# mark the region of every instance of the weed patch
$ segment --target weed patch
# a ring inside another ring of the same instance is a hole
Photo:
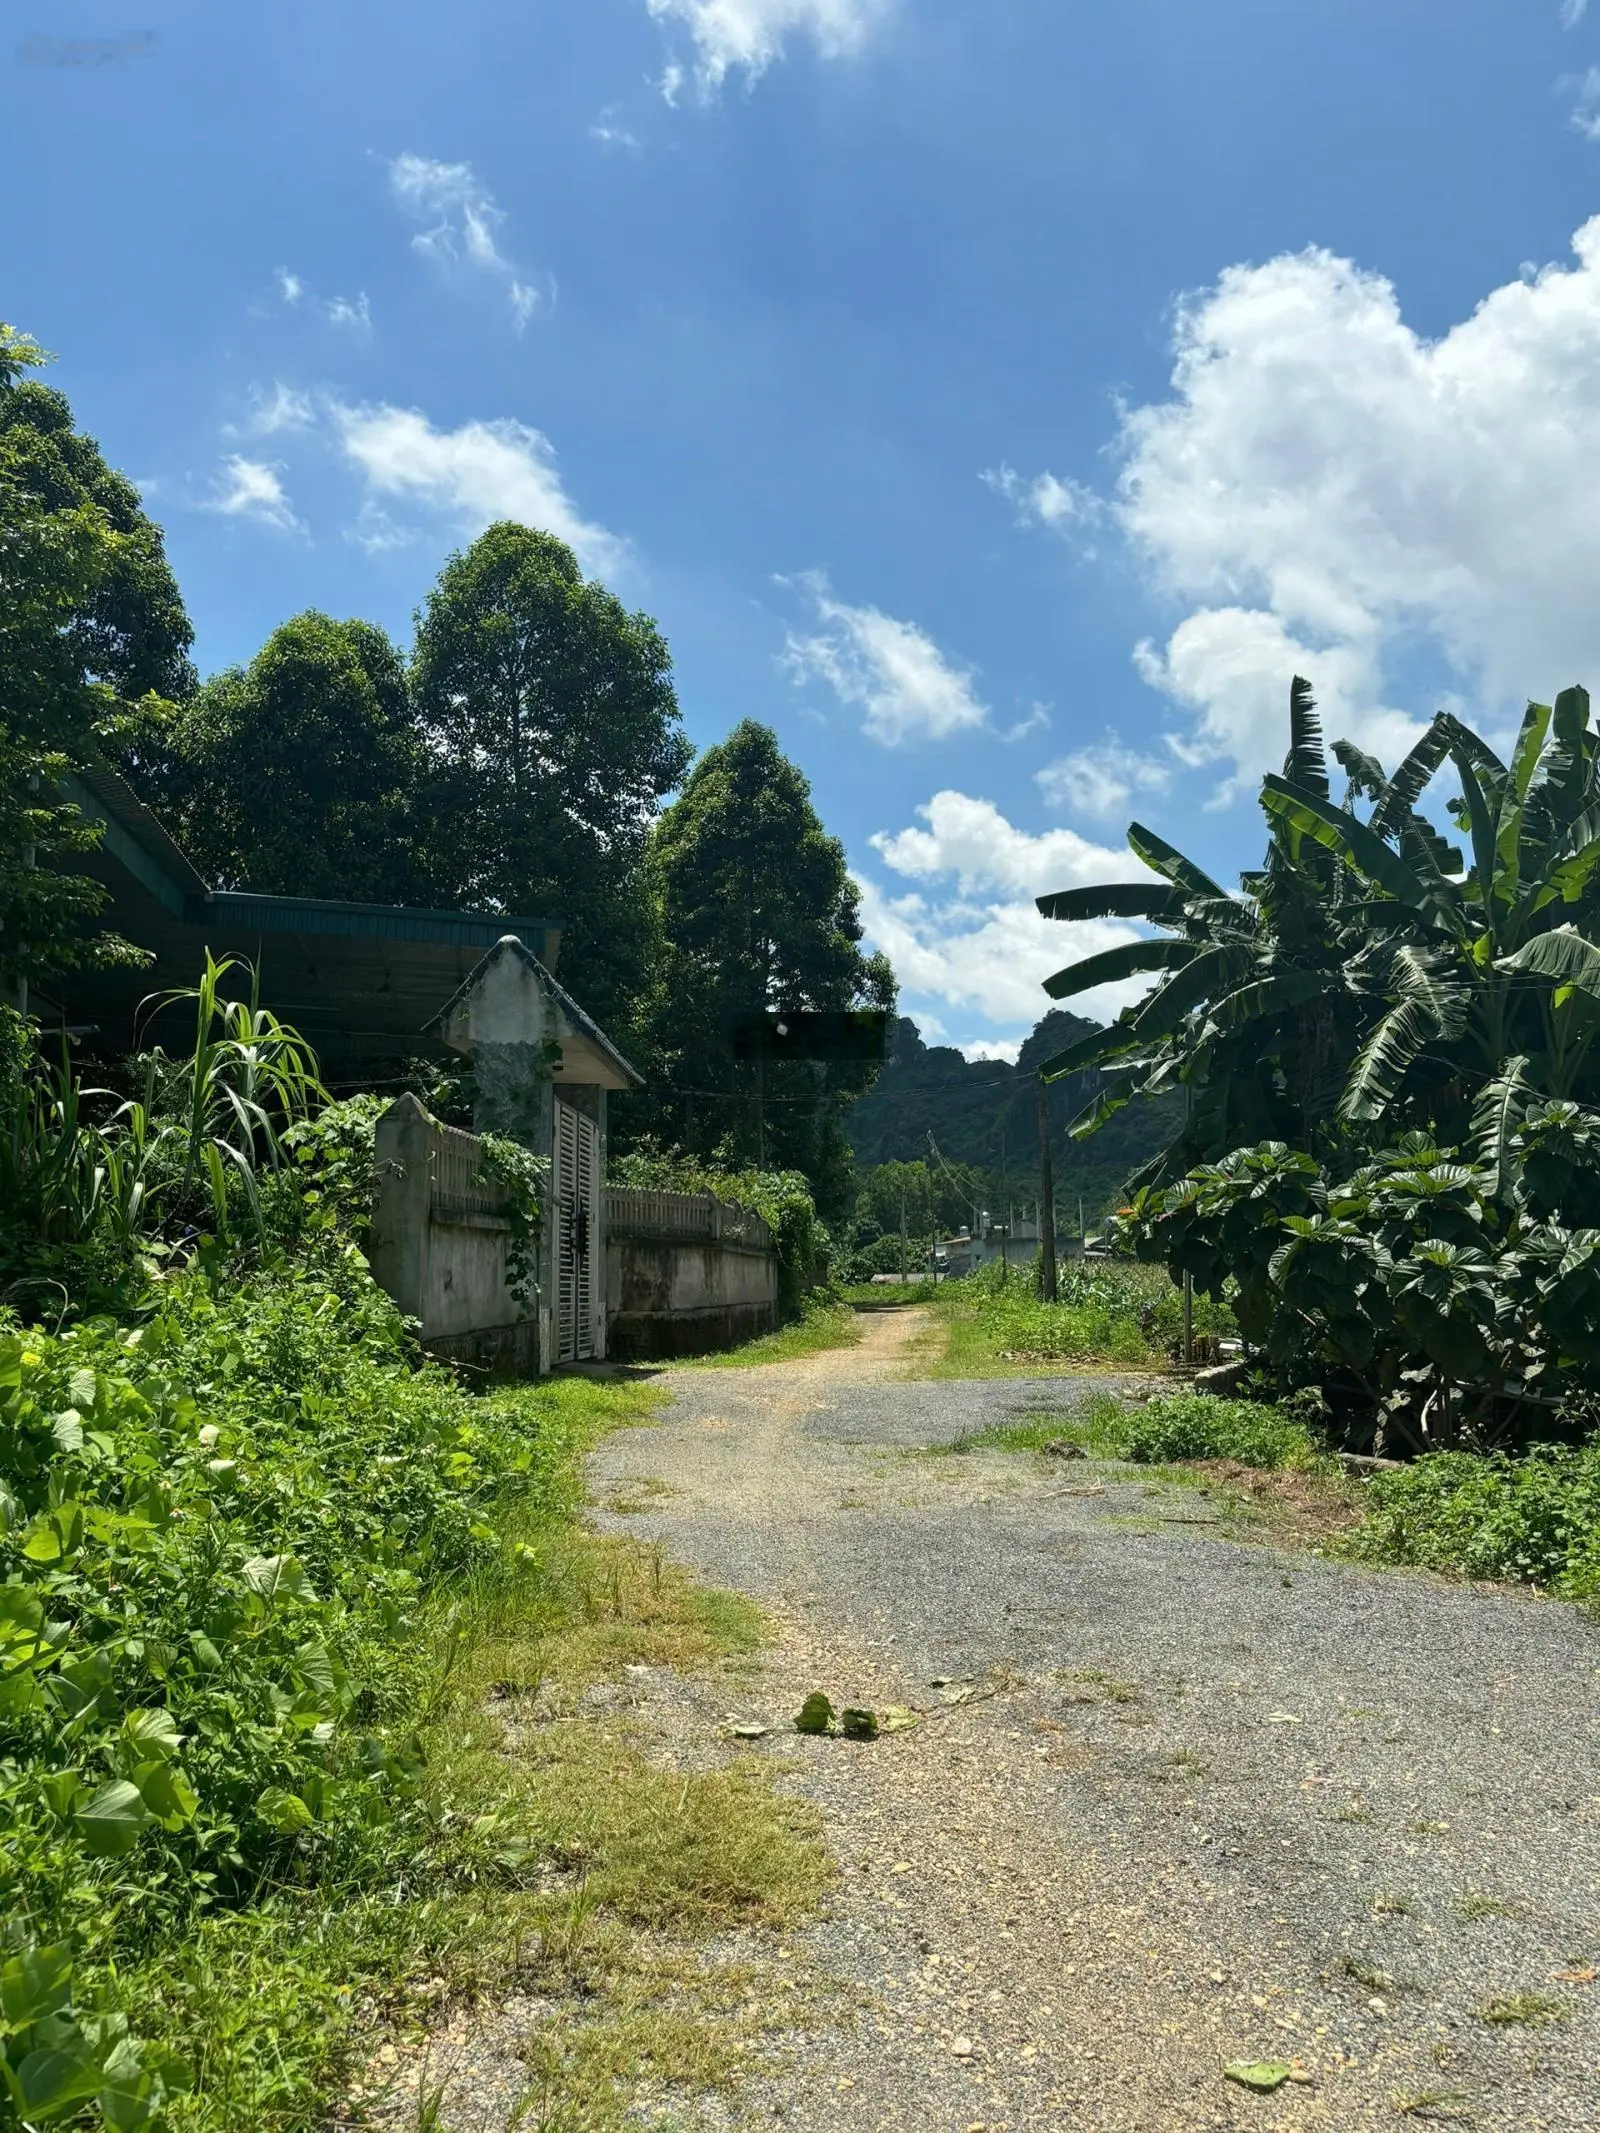
[[[719,1354],[695,1359],[678,1367],[705,1369],[745,1368],[800,1359],[811,1354],[858,1345],[863,1337],[860,1317],[847,1302],[810,1302],[799,1319],[775,1332]]]
[[[1399,1471],[1377,1475],[1366,1490],[1366,1518],[1347,1544],[1352,1555],[1374,1562],[1415,1566],[1458,1577],[1532,1584],[1573,1600],[1600,1601],[1600,1442],[1577,1449],[1543,1448],[1523,1458],[1480,1457],[1461,1452],[1434,1453]]]

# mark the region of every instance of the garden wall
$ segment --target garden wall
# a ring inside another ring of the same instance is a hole
[[[605,1197],[606,1285],[609,1318],[608,1353],[617,1360],[645,1360],[712,1352],[774,1330],[778,1322],[778,1262],[775,1241],[767,1224],[752,1212],[726,1205],[711,1195],[612,1189]]]
[[[374,1276],[407,1317],[419,1321],[423,1344],[442,1359],[533,1376],[540,1368],[539,1325],[535,1313],[512,1296],[506,1284],[506,1259],[511,1230],[506,1192],[479,1178],[479,1138],[438,1122],[409,1093],[392,1106],[377,1123],[372,1262]]]

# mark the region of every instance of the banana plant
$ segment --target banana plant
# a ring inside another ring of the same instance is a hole
[[[1328,1155],[1416,1125],[1464,1133],[1478,1095],[1520,1054],[1532,1089],[1550,1099],[1588,1099],[1600,1089],[1600,883],[1600,753],[1584,689],[1564,690],[1553,706],[1530,705],[1508,764],[1453,714],[1439,714],[1394,773],[1346,741],[1333,744],[1347,787],[1335,802],[1312,690],[1297,677],[1290,692],[1290,746],[1282,774],[1264,780],[1261,796],[1271,838],[1264,864],[1230,894],[1152,831],[1135,823],[1128,844],[1153,878],[1040,897],[1041,914],[1066,921],[1114,917],[1144,922],[1163,936],[1130,942],[1070,966],[1045,984],[1055,1000],[1146,973],[1160,980],[1139,1006],[1044,1065],[1044,1076],[1093,1075],[1092,1099],[1071,1130],[1082,1136],[1130,1099],[1183,1084],[1189,1093],[1188,1123],[1172,1149],[1135,1182],[1148,1183],[1271,1138]],[[1448,765],[1461,787],[1449,810],[1465,838],[1471,862],[1421,811],[1427,788]]]

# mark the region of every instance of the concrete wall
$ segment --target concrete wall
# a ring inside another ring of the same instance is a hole
[[[778,1322],[778,1262],[772,1233],[759,1217],[702,1195],[613,1190],[605,1195],[606,1292],[610,1324],[608,1350],[613,1358],[638,1360],[711,1352],[773,1330]]]
[[[536,1373],[542,1362],[537,1310],[518,1301],[506,1287],[506,1256],[510,1230],[503,1191],[478,1179],[478,1138],[436,1122],[415,1097],[408,1094],[388,1109],[376,1126],[376,1184],[371,1261],[375,1278],[407,1316],[419,1322],[424,1346],[441,1357],[481,1367]]]

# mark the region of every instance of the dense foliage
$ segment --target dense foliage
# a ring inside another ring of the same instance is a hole
[[[58,792],[61,777],[93,760],[102,745],[149,712],[154,698],[184,695],[194,682],[187,656],[192,635],[156,529],[145,515],[134,486],[108,468],[93,440],[74,430],[66,399],[26,375],[47,360],[35,343],[0,323],[0,725],[0,982],[14,983],[73,962],[127,958],[127,945],[91,931],[103,892],[74,862],[97,841],[90,825]]]
[[[658,1062],[669,1085],[653,1104],[657,1135],[703,1157],[731,1139],[742,1165],[804,1171],[823,1213],[836,1221],[848,1211],[850,1155],[841,1120],[849,1102],[872,1082],[878,1067],[872,1060],[767,1060],[740,1056],[738,1034],[769,1014],[892,1008],[896,984],[886,959],[862,952],[859,898],[840,843],[821,828],[803,774],[782,755],[772,730],[747,719],[721,744],[705,751],[653,832],[650,864],[665,939],[654,1025]]]

